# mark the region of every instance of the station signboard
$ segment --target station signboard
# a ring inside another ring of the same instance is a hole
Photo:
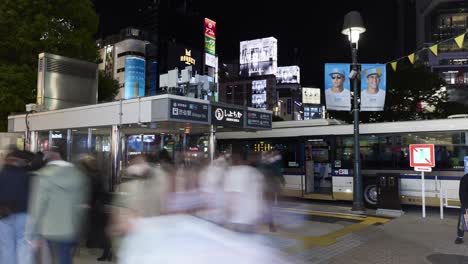
[[[210,105],[191,101],[172,99],[171,98],[169,106],[169,111],[170,119],[180,121],[196,122],[207,123],[209,122],[209,106]]]
[[[247,110],[246,113],[246,119],[245,128],[264,129],[271,129],[272,125],[272,117],[271,113],[267,113],[258,111]]]
[[[212,124],[227,127],[231,127],[242,128],[244,124],[244,119],[245,113],[244,109],[239,109],[230,107],[226,107],[212,104],[212,110],[211,108],[212,116]]]

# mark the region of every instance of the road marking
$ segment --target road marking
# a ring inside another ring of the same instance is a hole
[[[378,217],[370,216],[351,215],[338,213],[331,213],[310,211],[301,209],[283,208],[279,208],[279,212],[285,212],[294,213],[337,218],[355,220],[360,221],[360,222],[348,225],[341,229],[321,236],[307,236],[284,233],[279,234],[277,233],[270,233],[270,235],[295,239],[302,242],[295,246],[285,249],[286,253],[298,253],[306,249],[317,246],[324,247],[337,243],[337,239],[351,233],[358,231],[375,224],[381,224],[389,222],[390,219]]]

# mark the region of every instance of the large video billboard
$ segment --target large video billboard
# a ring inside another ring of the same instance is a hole
[[[240,75],[246,77],[252,76],[273,75],[277,75],[277,40],[273,36],[268,38],[256,39],[255,40],[245,41],[240,42]]]
[[[350,111],[351,109],[350,80],[347,76],[349,72],[350,68],[350,64],[325,64],[325,94],[326,104],[327,110],[333,110]]]
[[[361,111],[383,111],[385,101],[386,87],[386,69],[384,64],[362,64],[361,69]]]
[[[300,83],[300,68],[297,66],[288,66],[284,67],[278,67],[277,70],[277,74],[276,76],[278,85],[279,84]]]
[[[265,109],[267,108],[267,90],[266,92],[267,85],[267,81],[265,80],[255,80],[253,81],[252,82],[252,107],[256,108]]]
[[[126,57],[125,64],[125,79],[124,98],[127,99],[134,98],[140,96],[145,96],[145,59],[137,57]]]

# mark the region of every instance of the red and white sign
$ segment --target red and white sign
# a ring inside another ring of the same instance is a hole
[[[210,38],[216,39],[216,22],[207,18],[205,18],[205,36],[212,37]]]
[[[412,144],[408,147],[410,147],[410,166],[413,167],[435,167],[435,165],[434,144]]]

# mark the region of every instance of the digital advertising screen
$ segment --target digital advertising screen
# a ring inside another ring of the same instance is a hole
[[[240,75],[246,77],[254,76],[271,75],[277,75],[277,39],[270,37],[266,38],[244,41],[240,42]]]
[[[126,57],[125,64],[125,75],[124,98],[127,99],[134,98],[136,97],[145,95],[145,59],[137,57]]]
[[[304,120],[319,119],[323,118],[322,117],[322,107],[320,106],[304,106]]]
[[[276,76],[278,85],[279,84],[286,84],[295,83],[299,84],[300,82],[300,70],[299,66],[287,66],[285,67],[278,67]]]
[[[265,80],[255,80],[253,81],[252,82],[252,107],[256,108],[265,109],[267,108],[267,90],[266,92],[267,85],[267,81]]]

